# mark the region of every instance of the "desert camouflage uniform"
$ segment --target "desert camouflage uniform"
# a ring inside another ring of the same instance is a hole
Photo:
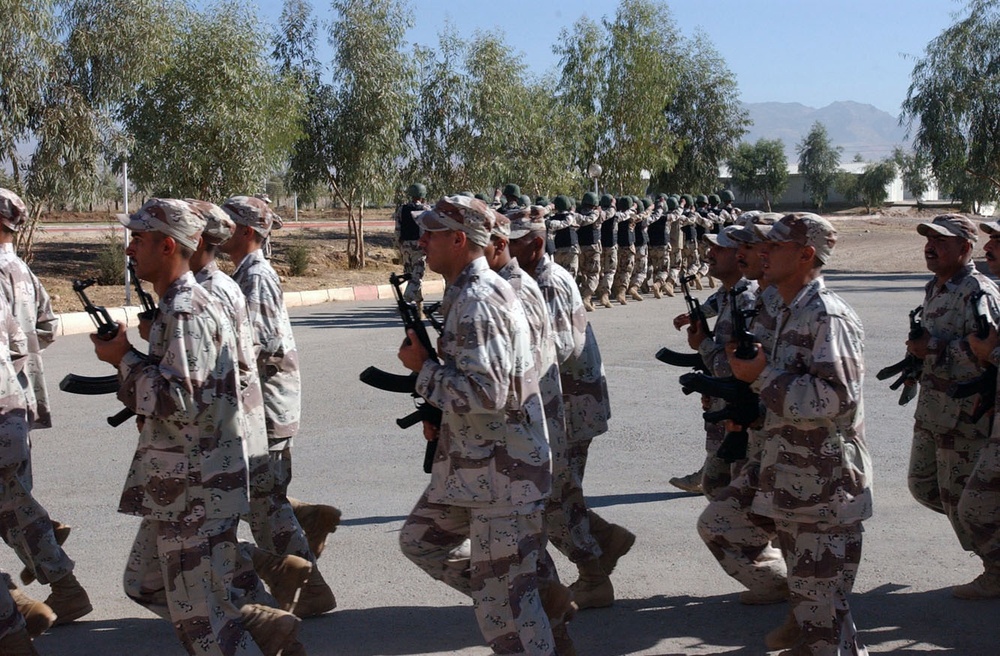
[[[713,332],[713,338],[704,340],[699,347],[699,352],[709,371],[710,375],[722,378],[731,376],[732,372],[725,351],[725,345],[733,339],[732,304],[732,295],[728,289],[719,289],[706,300],[705,306],[709,313],[717,316]],[[725,422],[705,423],[706,437],[706,455],[702,478],[702,489],[704,494],[711,499],[730,483],[732,476],[742,468],[743,461],[728,463],[716,455],[726,435]],[[736,289],[744,288],[737,298],[738,307],[744,310],[754,307],[757,291],[757,282],[741,278],[736,285]],[[725,409],[726,401],[716,398],[710,398],[708,411],[716,411]]]
[[[980,450],[978,458],[966,484],[956,509],[956,513],[973,551],[984,560],[988,567],[996,567],[1000,562],[1000,422],[995,421],[991,437]],[[1000,364],[1000,348],[994,351],[992,359],[995,364]]]
[[[411,277],[403,291],[404,301],[422,303],[422,279],[425,273],[426,257],[419,245],[420,231],[414,220],[416,216],[427,210],[429,206],[423,203],[410,202],[398,207],[394,215],[395,229],[400,255],[400,260],[404,273],[409,273]]]
[[[686,219],[679,208],[668,213],[671,258],[670,259],[670,278],[675,287],[679,287],[683,264],[684,256],[685,237],[682,228]]]
[[[470,263],[446,290],[442,307],[444,325],[438,351],[442,363],[425,363],[416,381],[416,391],[444,413],[430,483],[405,522],[399,537],[402,552],[432,577],[472,597],[480,630],[495,653],[553,654],[553,636],[537,590],[537,562],[544,544],[543,509],[551,487],[551,465],[538,378],[534,369],[526,315],[511,286],[490,270],[483,257]],[[471,541],[471,561],[469,570],[452,568],[446,562],[452,549],[469,537]]]
[[[941,288],[933,279],[925,288],[923,325],[931,337],[920,378],[908,477],[910,491],[919,503],[948,517],[964,550],[973,550],[973,541],[958,518],[958,503],[981,450],[989,438],[991,416],[985,416],[977,423],[972,423],[971,418],[979,398],[979,394],[963,399],[952,399],[946,394],[952,383],[976,379],[985,369],[971,351],[966,338],[977,329],[972,298],[980,291],[985,291],[990,299],[991,323],[996,324],[999,294],[995,284],[980,273],[969,263]]]
[[[680,275],[687,276],[698,274],[702,265],[699,253],[699,240],[696,235],[696,230],[702,223],[700,215],[692,210],[684,211],[678,224],[681,229],[682,240],[681,259],[681,268]]]
[[[821,277],[804,286],[789,305],[779,304],[774,342],[764,345],[768,363],[751,386],[766,409],[763,427],[764,444],[760,454],[759,488],[752,504],[753,512],[775,519],[779,542],[786,561],[791,612],[802,631],[802,645],[810,654],[821,656],[868,654],[856,632],[847,597],[853,585],[861,554],[861,522],[872,515],[871,462],[864,440],[862,388],[863,378],[863,327],[853,310],[839,297],[826,289]]]
[[[0,472],[18,468],[20,463],[27,459],[29,421],[24,393],[18,381],[18,373],[23,367],[28,356],[27,338],[14,318],[5,297],[0,294]],[[0,638],[25,628],[24,618],[18,611],[9,591],[14,587],[8,575],[0,571]]]
[[[754,497],[759,487],[760,454],[767,434],[759,428],[748,428],[748,456],[727,487],[717,491],[698,520],[698,532],[708,548],[728,574],[751,590],[767,591],[787,586],[785,562],[779,550],[770,545],[778,540],[774,518],[753,513],[751,509]],[[782,300],[773,286],[758,294],[755,302],[756,312],[751,327],[757,341],[764,345],[773,344],[776,331],[777,313],[782,304]]]
[[[648,229],[649,234],[648,259],[651,270],[652,282],[663,284],[669,280],[671,247],[670,238],[672,213],[658,207],[651,219]]]
[[[617,268],[618,254],[617,237],[618,221],[617,210],[613,207],[605,209],[605,217],[601,227],[602,235],[601,240],[602,248],[600,281],[596,293],[599,297],[605,294],[610,294]]]
[[[256,495],[251,501],[251,525],[271,527],[261,531],[262,536],[270,532],[271,544],[258,543],[261,548],[279,555],[292,555],[314,560],[303,532],[287,499],[287,490],[292,478],[291,446],[298,429],[300,414],[300,380],[297,351],[278,276],[258,249],[246,255],[236,268],[233,278],[244,294],[253,334],[257,369],[261,382],[273,487],[267,495]]]
[[[604,212],[599,208],[593,208],[588,212],[578,214],[577,218],[579,225],[577,232],[580,243],[579,272],[579,285],[582,298],[590,299],[596,292],[600,281],[602,248],[600,238],[600,228],[604,218]],[[593,231],[592,238],[583,236],[585,231]],[[593,244],[588,244],[584,241],[593,241]]]
[[[0,244],[0,293],[6,301],[7,313],[12,313],[26,340],[27,354],[17,376],[24,395],[30,428],[51,428],[51,416],[47,389],[44,377],[41,351],[53,342],[59,321],[52,311],[49,297],[38,279],[15,253],[12,244]],[[25,434],[24,459],[15,469],[5,469],[2,475],[3,488],[0,492],[0,534],[28,569],[44,584],[59,580],[74,570],[74,563],[55,540],[50,519],[44,507],[32,496],[33,476],[30,455],[30,440]]]
[[[644,212],[638,215],[637,220],[633,228],[635,239],[635,255],[632,273],[629,280],[628,289],[639,289],[647,279],[649,263],[649,250],[647,229],[650,222],[650,216],[649,212]]]
[[[553,493],[561,500],[565,525],[552,527],[550,537],[552,543],[573,562],[577,564],[600,556],[601,551],[590,523],[607,524],[596,513],[588,510],[582,488],[591,440],[607,431],[610,412],[608,389],[598,346],[573,280],[545,255],[536,266],[534,276],[547,303],[554,333],[566,414],[568,473],[557,481],[561,488]]]
[[[134,352],[126,353],[119,366],[119,400],[145,419],[119,505],[119,512],[143,517],[125,570],[125,594],[170,621],[189,654],[261,654],[245,629],[229,594],[237,558],[236,529],[238,517],[248,511],[247,468],[240,432],[242,427],[236,336],[224,310],[195,280],[193,274],[187,272],[171,284],[159,302],[159,310],[150,327],[148,359]]]
[[[627,286],[631,279],[635,261],[636,249],[634,243],[634,233],[632,229],[633,221],[637,219],[634,210],[619,211],[615,216],[618,223],[617,261],[611,293],[612,297],[627,291]]]
[[[555,262],[570,272],[575,281],[579,271],[579,260],[581,251],[576,233],[576,229],[578,225],[577,216],[574,212],[561,212],[546,220],[548,233],[554,241],[555,247],[554,257]]]

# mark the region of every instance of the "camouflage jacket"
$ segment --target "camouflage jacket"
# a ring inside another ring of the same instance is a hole
[[[920,377],[920,387],[914,419],[941,433],[956,428],[968,431],[977,430],[968,420],[979,399],[978,393],[963,399],[952,399],[947,392],[952,383],[974,379],[984,372],[984,368],[969,348],[967,336],[977,330],[973,297],[981,291],[988,295],[992,325],[997,324],[1000,293],[993,282],[976,270],[971,262],[941,287],[934,278],[926,285],[923,315],[923,326],[931,336]],[[984,416],[977,431],[987,435],[988,417]]]
[[[26,363],[28,356],[28,340],[12,313],[5,297],[0,294],[0,471],[9,467],[17,467],[28,461],[29,456],[28,425],[28,415],[25,391],[18,380],[18,376]]]
[[[223,308],[230,323],[236,330],[236,336],[243,429],[241,433],[244,441],[244,447],[250,463],[250,489],[270,489],[274,486],[268,453],[268,446],[263,399],[254,351],[253,332],[250,324],[245,298],[238,284],[220,269],[216,261],[212,260],[195,274],[195,278]]]
[[[705,305],[711,305],[717,318],[713,331],[713,338],[703,340],[698,349],[701,356],[712,376],[721,377],[730,376],[732,372],[726,354],[725,345],[733,339],[734,328],[732,318],[732,295],[729,289],[721,288],[712,295]],[[754,309],[756,302],[758,286],[756,281],[750,281],[742,278],[736,283],[736,288],[744,287],[743,291],[737,295],[737,305],[743,311]]]
[[[301,386],[297,351],[278,276],[261,251],[257,250],[248,254],[239,264],[232,276],[244,294],[253,331],[257,365],[262,387],[268,438],[272,440],[290,439],[297,433],[301,414]],[[288,442],[275,446],[280,449],[292,442]]]
[[[862,389],[863,379],[863,328],[856,314],[840,297],[826,289],[821,277],[804,286],[788,306],[777,293],[769,298],[775,302],[776,332],[764,346],[768,364],[751,386],[767,410],[763,426],[764,442],[760,457],[759,487],[751,509],[757,514],[795,522],[831,526],[856,524],[872,514],[872,465],[864,440]]]
[[[564,453],[566,445],[566,416],[555,346],[547,304],[538,285],[533,278],[520,267],[515,257],[497,273],[511,285],[522,304],[529,326],[531,349],[535,357],[534,363],[535,371],[539,373],[539,387],[544,409],[549,442],[552,454]]]
[[[526,315],[511,286],[489,269],[482,256],[468,265],[447,288],[442,302],[443,328],[438,342],[440,362],[426,361],[417,378],[416,391],[443,413],[436,458],[426,495],[432,503],[484,508],[532,505],[548,497],[552,482],[550,455],[537,374],[534,370]]]
[[[588,321],[579,291],[571,275],[547,255],[543,255],[534,272],[535,279],[547,303],[554,332],[566,411],[567,437],[570,442],[591,439],[606,432],[611,414],[607,383],[600,353],[596,338]]]
[[[241,403],[235,332],[221,306],[195,280],[193,274],[187,272],[171,284],[159,302],[159,311],[150,328],[148,359],[130,350],[119,363],[119,400],[145,419],[120,501],[119,512],[174,523],[192,515],[213,519],[228,518],[248,512],[247,468],[241,436]]]
[[[32,428],[47,428],[52,426],[49,398],[44,373],[41,351],[54,341],[58,325],[58,319],[52,310],[49,296],[38,279],[15,253],[12,244],[0,244],[0,288],[27,339],[28,356],[19,379],[27,394],[28,414]]]

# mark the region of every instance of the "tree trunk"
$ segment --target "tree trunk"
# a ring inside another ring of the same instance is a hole
[[[357,230],[356,252],[359,270],[366,268],[366,258],[363,221],[364,221],[364,197],[362,197],[359,207]]]

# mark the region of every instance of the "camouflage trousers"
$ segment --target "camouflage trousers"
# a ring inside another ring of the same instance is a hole
[[[709,265],[708,267],[707,257],[708,245],[703,241],[699,241],[698,248],[699,265],[697,270],[699,276],[704,276],[708,275]]]
[[[403,295],[405,301],[419,303],[423,302],[422,289],[422,279],[425,273],[426,257],[418,241],[399,241],[400,259],[404,273],[408,273],[411,277],[404,290]]]
[[[58,580],[73,572],[74,563],[56,541],[48,514],[31,493],[33,485],[30,459],[0,470],[0,535],[27,568],[33,572],[40,583],[47,584]]]
[[[757,491],[756,472],[744,466],[728,485],[716,492],[698,519],[697,528],[699,535],[726,573],[748,588],[754,590],[768,590],[786,585],[786,566],[780,551],[772,545],[777,539],[774,519],[751,512],[753,499]]]
[[[647,280],[649,261],[648,253],[649,247],[645,244],[640,246],[636,246],[633,270],[629,284],[629,288],[633,287],[638,288]]]
[[[538,589],[538,566],[545,539],[542,502],[519,508],[475,508],[431,503],[425,493],[420,498],[404,523],[399,538],[402,553],[433,578],[473,598],[476,617],[483,637],[496,654],[527,654],[545,656],[553,655],[554,643],[550,624],[542,607]],[[468,567],[457,568],[447,563],[451,551],[467,538],[471,541],[471,559]]]
[[[982,449],[987,444],[987,436],[978,426],[973,430],[952,430],[944,433],[934,432],[922,422],[916,421],[915,425],[908,472],[908,485],[911,493],[919,503],[948,517],[963,549],[970,551],[974,548],[973,539],[959,519],[958,505]]]
[[[16,605],[10,593],[13,586],[10,576],[0,569],[0,638],[25,628],[25,622],[23,617],[16,607]]]
[[[702,488],[704,495],[710,499],[715,498],[716,494],[729,485],[732,477],[733,465],[724,461],[716,455],[726,435],[725,422],[709,423],[704,424],[706,435],[706,455],[703,468],[702,481]],[[722,410],[727,403],[719,399],[711,398],[707,410]]]
[[[681,275],[688,276],[697,274],[701,266],[698,248],[696,242],[685,242],[681,256]]]
[[[612,295],[616,295],[623,291],[627,291],[627,286],[631,278],[635,262],[635,246],[624,247],[619,246],[617,266],[611,291]]]
[[[600,282],[601,264],[601,258],[602,252],[600,244],[589,246],[582,246],[581,250],[579,263],[580,273],[580,291],[582,299],[590,299],[595,293]]]
[[[282,450],[269,450],[271,469],[274,486],[269,490],[257,488],[250,499],[250,512],[246,519],[250,525],[254,538],[260,548],[277,555],[295,555],[315,562],[303,530],[295,516],[287,497],[287,490],[292,478],[292,464],[290,448],[286,447]],[[268,440],[273,445],[281,441]]]
[[[649,246],[649,262],[652,268],[652,278],[653,282],[664,283],[670,278],[670,260],[671,252],[669,246]]]
[[[190,655],[261,656],[261,652],[243,625],[240,612],[230,596],[239,555],[236,540],[237,518],[210,520],[192,514],[177,523],[142,519],[126,565],[124,587],[126,596],[172,623],[183,646]]]
[[[1000,439],[992,438],[983,447],[958,503],[957,514],[965,533],[970,539],[974,552],[989,563],[1000,563]]]
[[[555,263],[566,269],[573,277],[575,281],[579,272],[579,247],[566,247],[556,249],[554,256]]]
[[[553,487],[552,494],[546,506],[545,518],[549,541],[575,565],[600,557],[601,550],[591,530],[589,515],[582,487],[591,440],[578,440],[568,443],[563,457],[553,457]]]
[[[775,524],[779,543],[786,560],[790,610],[802,631],[802,645],[812,656],[866,656],[868,652],[860,640],[850,610],[847,597],[853,587],[862,551],[862,528],[860,524],[823,529],[813,525],[776,520]]]
[[[598,297],[606,294],[610,294],[617,270],[618,254],[618,246],[611,247],[603,247],[601,258],[601,266],[600,283],[597,291]]]

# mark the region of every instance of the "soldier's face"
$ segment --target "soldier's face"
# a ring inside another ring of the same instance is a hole
[[[136,275],[142,280],[153,282],[162,260],[161,254],[163,237],[160,233],[152,232],[131,232],[131,237],[125,254],[134,261]]]
[[[777,286],[794,278],[798,271],[798,263],[801,258],[804,247],[794,242],[779,242],[770,241],[762,243],[761,256],[762,277],[767,283]]]
[[[948,237],[936,234],[932,234],[926,237],[926,243],[924,249],[924,255],[927,268],[937,275],[949,277],[955,273],[964,265],[971,250],[971,245],[969,241],[960,237]]]
[[[1000,234],[995,234],[990,236],[984,247],[986,260],[991,273],[995,276],[1000,276]]]
[[[454,237],[454,231],[450,230],[430,231],[425,229],[422,233],[418,244],[425,254],[428,268],[437,273],[443,273],[447,268],[452,258]]]
[[[715,245],[711,245],[707,253],[707,258],[709,266],[709,274],[714,277],[724,280],[728,279],[739,272],[736,257],[737,253],[737,249],[733,248],[725,248]]]
[[[741,243],[737,250],[736,261],[742,275],[748,279],[756,280],[761,278],[761,245],[754,243]]]

